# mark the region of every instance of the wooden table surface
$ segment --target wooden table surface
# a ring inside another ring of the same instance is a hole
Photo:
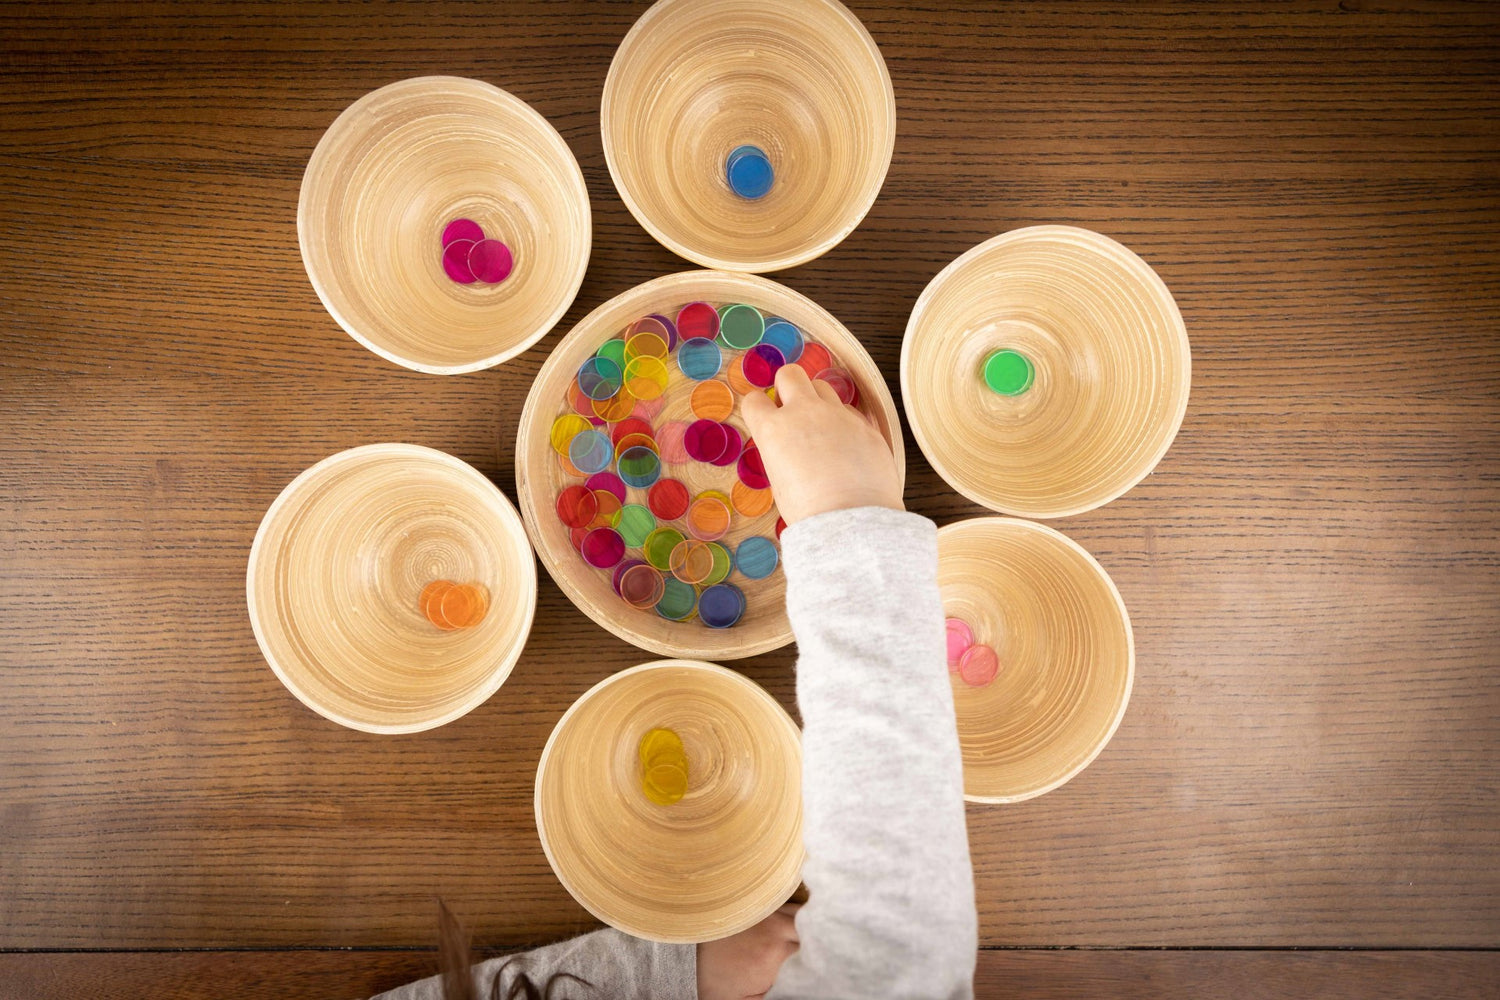
[[[600,677],[651,657],[592,625],[544,574],[527,651],[501,693],[463,719],[425,734],[382,738],[339,728],[301,706],[263,663],[245,613],[244,564],[261,514],[290,478],[333,451],[380,440],[428,444],[473,463],[514,499],[513,437],[528,384],[563,331],[609,296],[687,264],[655,244],[625,210],[605,170],[598,128],[599,97],[612,52],[645,3],[53,4],[0,7],[0,950],[0,996],[358,995],[428,971],[436,895],[446,898],[493,950],[557,938],[595,926],[550,873],[533,826],[530,783],[543,742],[562,710]],[[940,267],[979,241],[1019,226],[1060,221],[1102,231],[1141,253],[1176,294],[1194,350],[1194,392],[1180,435],[1153,476],[1106,508],[1054,523],[1104,564],[1130,606],[1138,660],[1133,700],[1113,743],[1078,779],[1036,801],[968,809],[981,915],[981,995],[1083,996],[1480,995],[1500,982],[1500,156],[1500,5],[1363,0],[1239,4],[858,2],[851,4],[882,48],[896,91],[900,131],[886,187],[861,227],[823,258],[775,277],[830,309],[863,341],[897,392],[899,345],[913,300]],[[353,342],[320,306],[300,262],[294,218],[302,168],[321,133],[346,104],[385,82],[430,72],[474,76],[508,88],[551,120],[577,155],[590,191],[596,236],[586,282],[564,321],[532,350],[492,371],[445,378],[398,369]],[[943,523],[982,513],[938,480],[908,435],[910,507]],[[793,649],[734,663],[791,707]]]

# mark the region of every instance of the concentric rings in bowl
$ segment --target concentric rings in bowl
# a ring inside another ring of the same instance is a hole
[[[1068,226],[1038,226],[1011,231],[978,245],[952,262],[929,283],[912,311],[902,348],[901,375],[905,409],[915,439],[935,470],[962,495],[994,510],[1027,517],[1061,517],[1093,509],[1127,492],[1157,465],[1176,435],[1185,414],[1191,381],[1190,349],[1182,318],[1166,285],[1144,261],[1122,245],[1098,233]],[[1036,373],[1030,389],[1012,397],[988,390],[981,373],[987,356],[1002,349],[1015,350],[1031,361]]]
[[[450,375],[490,367],[523,352],[550,329],[568,309],[582,282],[591,249],[591,219],[587,192],[579,166],[563,139],[543,117],[515,96],[480,80],[434,76],[401,80],[365,95],[340,114],[318,143],[304,173],[298,205],[298,238],[309,279],[329,312],[352,337],[386,359],[418,371]],[[457,284],[445,274],[442,263],[444,227],[457,218],[468,218],[511,249],[515,268],[500,283]]]
[[[497,691],[519,657],[531,625],[536,600],[535,565],[518,514],[499,490],[474,468],[442,452],[405,443],[362,446],[332,455],[297,476],[270,506],[254,539],[247,569],[247,606],[257,641],[271,669],[299,700],[326,718],[349,727],[374,733],[404,733],[434,728],[468,713]],[[489,609],[475,626],[446,632],[422,615],[419,599],[424,587],[436,580],[478,584],[488,593]]]
[[[641,938],[667,942],[698,942],[723,938],[750,927],[786,902],[799,884],[802,861],[800,735],[794,722],[769,694],[744,676],[708,662],[668,660],[639,665],[606,678],[580,697],[560,719],[542,753],[537,773],[534,803],[539,836],[552,869],[575,899],[603,922]],[[672,805],[653,804],[642,789],[638,750],[643,735],[655,728],[672,729],[682,740],[690,771],[687,795]]]
[[[1124,603],[1106,571],[1080,545],[1048,526],[1017,519],[983,516],[939,528],[939,583],[946,613],[968,623],[976,641],[993,648],[1002,666],[993,682],[973,688],[953,676],[954,700],[964,767],[965,798],[977,802],[1016,802],[1053,790],[1077,775],[1103,750],[1123,718],[1134,680],[1133,633]]]
[[[780,270],[811,260],[841,242],[867,214],[885,179],[894,146],[895,102],[889,75],[876,44],[859,20],[836,0],[659,0],[637,21],[618,48],[604,85],[601,114],[604,152],[612,178],[626,206],[646,230],[671,251],[709,268],[758,272]],[[725,175],[729,154],[747,144],[764,151],[776,173],[768,194],[752,200],[736,196]]]

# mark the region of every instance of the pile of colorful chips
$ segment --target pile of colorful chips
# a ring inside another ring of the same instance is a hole
[[[859,397],[853,377],[838,365],[829,351],[783,319],[767,318],[752,305],[692,302],[669,315],[658,312],[634,321],[582,363],[568,391],[567,408],[552,424],[549,437],[565,476],[583,481],[566,486],[556,497],[556,512],[587,565],[612,573],[613,590],[629,605],[677,622],[696,618],[710,628],[728,628],[738,623],[748,608],[744,592],[726,579],[735,571],[751,581],[771,577],[779,564],[779,546],[768,534],[752,533],[732,543],[729,536],[774,513],[774,499],[759,450],[732,421],[740,397],[757,390],[774,396],[774,375],[784,365],[795,364],[832,386],[844,402],[857,406]],[[694,491],[671,474],[673,464],[725,469],[723,488]],[[686,397],[693,420],[661,420],[668,396],[680,389]],[[785,524],[777,517],[773,534],[778,538]]]
[[[947,662],[950,673],[956,673],[968,686],[981,687],[988,685],[1000,671],[1000,665],[997,654],[991,646],[976,643],[972,628],[965,620],[955,617],[947,617],[946,624]]]
[[[479,624],[486,615],[489,605],[489,595],[486,588],[478,584],[459,584],[445,579],[429,583],[423,590],[419,598],[419,606],[424,616],[437,628],[448,631],[472,627]]]
[[[445,228],[441,236],[442,250],[441,262],[444,271],[451,280],[463,284],[484,283],[493,284],[506,280],[513,268],[513,258],[510,248],[501,241],[486,238],[480,225],[472,220],[461,218],[451,221]]]
[[[683,799],[688,787],[688,761],[682,741],[672,729],[652,728],[641,738],[638,748],[642,769],[642,789],[647,798],[659,805],[671,805]]]

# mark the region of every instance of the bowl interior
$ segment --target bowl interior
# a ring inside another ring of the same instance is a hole
[[[535,569],[519,517],[504,496],[476,470],[444,453],[409,445],[391,444],[356,448],[325,459],[296,478],[268,509],[252,548],[247,578],[249,610],[255,633],[268,663],[290,690],[309,707],[337,723],[370,732],[408,732],[431,728],[459,717],[486,700],[505,680],[524,646],[535,606]],[[440,630],[422,614],[418,600],[425,586],[435,580],[480,584],[489,592],[489,610],[476,626],[452,631]]]
[[[561,318],[580,287],[592,243],[589,205],[581,171],[562,138],[539,114],[514,96],[481,81],[450,77],[422,77],[391,84],[363,97],[340,115],[317,145],[303,177],[297,228],[309,279],[331,314],[354,338],[387,359],[416,370],[449,374],[489,367],[525,350]],[[445,226],[459,218],[471,219],[511,249],[515,268],[500,283],[459,284],[441,266]]]
[[[838,243],[857,226],[875,200],[889,167],[895,132],[894,96],[884,61],[864,26],[836,0],[660,0],[642,16],[618,48],[605,84],[601,123],[608,166],[624,201],[642,225],[671,250],[700,264],[728,270],[771,271],[806,262]],[[739,197],[725,176],[728,154],[747,143],[763,150],[776,173],[770,192],[755,200]]]
[[[903,345],[901,372],[905,405],[915,438],[935,469],[960,493],[995,510],[1031,517],[1056,517],[1091,509],[1118,497],[1145,477],[1165,453],[1182,422],[1189,392],[1191,359],[1185,329],[1170,292],[1147,264],[1126,248],[1104,236],[1074,227],[1046,226],[1018,230],[992,239],[960,257],[933,279],[914,307]],[[987,357],[1005,348],[1019,352],[1035,366],[1031,389],[1010,397],[990,390],[981,376]]]
[[[728,629],[707,628],[701,621],[670,621],[652,610],[629,607],[613,589],[613,573],[586,565],[556,510],[556,498],[566,488],[586,481],[554,450],[550,436],[555,419],[574,410],[569,402],[579,366],[635,319],[700,300],[716,305],[746,303],[795,324],[810,341],[822,344],[849,373],[858,388],[860,409],[870,415],[894,449],[899,469],[905,466],[895,405],[877,368],[857,340],[833,317],[805,297],[770,280],[752,275],[697,270],[658,278],[619,295],[587,316],[554,348],[534,382],[521,418],[517,447],[517,481],[522,514],[541,561],[574,603],[604,628],[641,647],[664,655],[723,660],[754,655],[790,642],[792,635],[784,604],[784,577],[779,567],[769,576],[755,581],[734,570],[727,581],[744,591],[748,608],[739,623]],[[669,465],[663,475],[682,480],[693,496],[708,488],[730,493],[737,470],[688,461]],[[681,376],[671,360],[672,378],[652,425],[691,420],[691,381]],[[723,543],[732,550],[750,535],[775,539],[775,507],[760,516],[746,517],[736,513]],[[725,420],[749,440],[736,397],[734,414]],[[629,489],[626,503],[648,505],[646,490]],[[688,532],[681,521],[659,520],[660,524]]]
[[[948,524],[939,531],[939,582],[947,615],[965,620],[973,629],[975,641],[992,647],[999,656],[1001,671],[988,686],[974,687],[951,675],[963,761],[966,798],[972,801],[1011,802],[1037,796],[1066,782],[1091,762],[1109,741],[1123,716],[1134,679],[1133,637],[1125,607],[1109,576],[1081,547],[1052,529],[1027,521],[989,517]]]
[[[535,805],[539,833],[551,866],[570,893],[599,919],[631,934],[652,940],[682,942],[718,939],[753,925],[786,901],[798,884],[803,856],[801,836],[800,736],[793,721],[768,693],[744,677],[708,663],[663,661],[632,668],[610,677],[582,696],[559,721],[542,755],[537,774]],[[688,759],[689,782],[687,794],[675,805],[657,805],[644,794],[638,749],[642,737],[653,728],[670,728],[680,736]]]

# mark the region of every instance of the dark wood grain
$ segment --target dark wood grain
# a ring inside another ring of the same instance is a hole
[[[1476,1000],[1491,997],[1500,978],[1500,953],[1464,951],[1308,951],[1008,950],[980,951],[975,981],[977,1000],[1100,1000],[1257,1000],[1261,998],[1318,997],[1322,1000],[1379,1000],[1418,997],[1428,1000]],[[436,954],[422,950],[338,951],[0,954],[0,1000],[36,1000],[56,997],[71,1000],[115,1000],[123,996],[149,996],[157,1000],[202,1000],[232,996],[240,1000],[280,1000],[288,996],[332,999],[365,997],[436,973]]]
[[[648,239],[612,191],[598,139],[598,98],[612,51],[644,3],[54,4],[0,7],[0,749],[0,947],[421,946],[432,941],[431,898],[450,898],[487,946],[510,947],[594,926],[551,876],[532,827],[530,782],[545,736],[568,703],[604,674],[649,658],[589,623],[545,578],[528,651],[499,695],[467,717],[432,733],[382,739],[337,728],[299,706],[261,661],[244,611],[244,558],[264,507],[296,473],[334,450],[395,439],[442,448],[474,464],[514,497],[513,436],[527,385],[562,332],[606,297],[685,264]],[[1500,946],[1500,129],[1500,7],[1484,3],[1344,2],[1269,4],[854,3],[885,54],[897,92],[900,135],[886,188],[860,229],[827,256],[778,277],[840,316],[896,385],[899,343],[912,302],[937,269],[979,240],[1024,224],[1061,221],[1099,229],[1141,252],[1174,290],[1194,345],[1194,390],[1183,432],[1154,475],[1114,504],[1058,523],[1109,569],[1133,614],[1139,673],[1126,721],[1102,757],[1068,786],[1027,804],[969,810],[986,945],[1488,947]],[[349,101],[386,81],[435,72],[477,76],[512,90],[552,120],[581,161],[595,213],[595,248],[580,296],[554,334],[498,370],[442,379],[398,370],[352,342],[323,311],[300,266],[294,220],[300,172],[320,133]],[[1007,976],[1096,984],[1093,994],[1129,996],[1134,974],[1209,996],[1219,976],[1289,996],[1432,977],[1459,991],[1495,970],[1488,956],[1082,953],[1002,952]],[[942,522],[981,512],[938,481],[909,438],[909,506]],[[736,664],[792,707],[792,651]],[[328,965],[329,994],[373,989],[363,967]],[[404,977],[412,967],[386,955],[370,967]]]

